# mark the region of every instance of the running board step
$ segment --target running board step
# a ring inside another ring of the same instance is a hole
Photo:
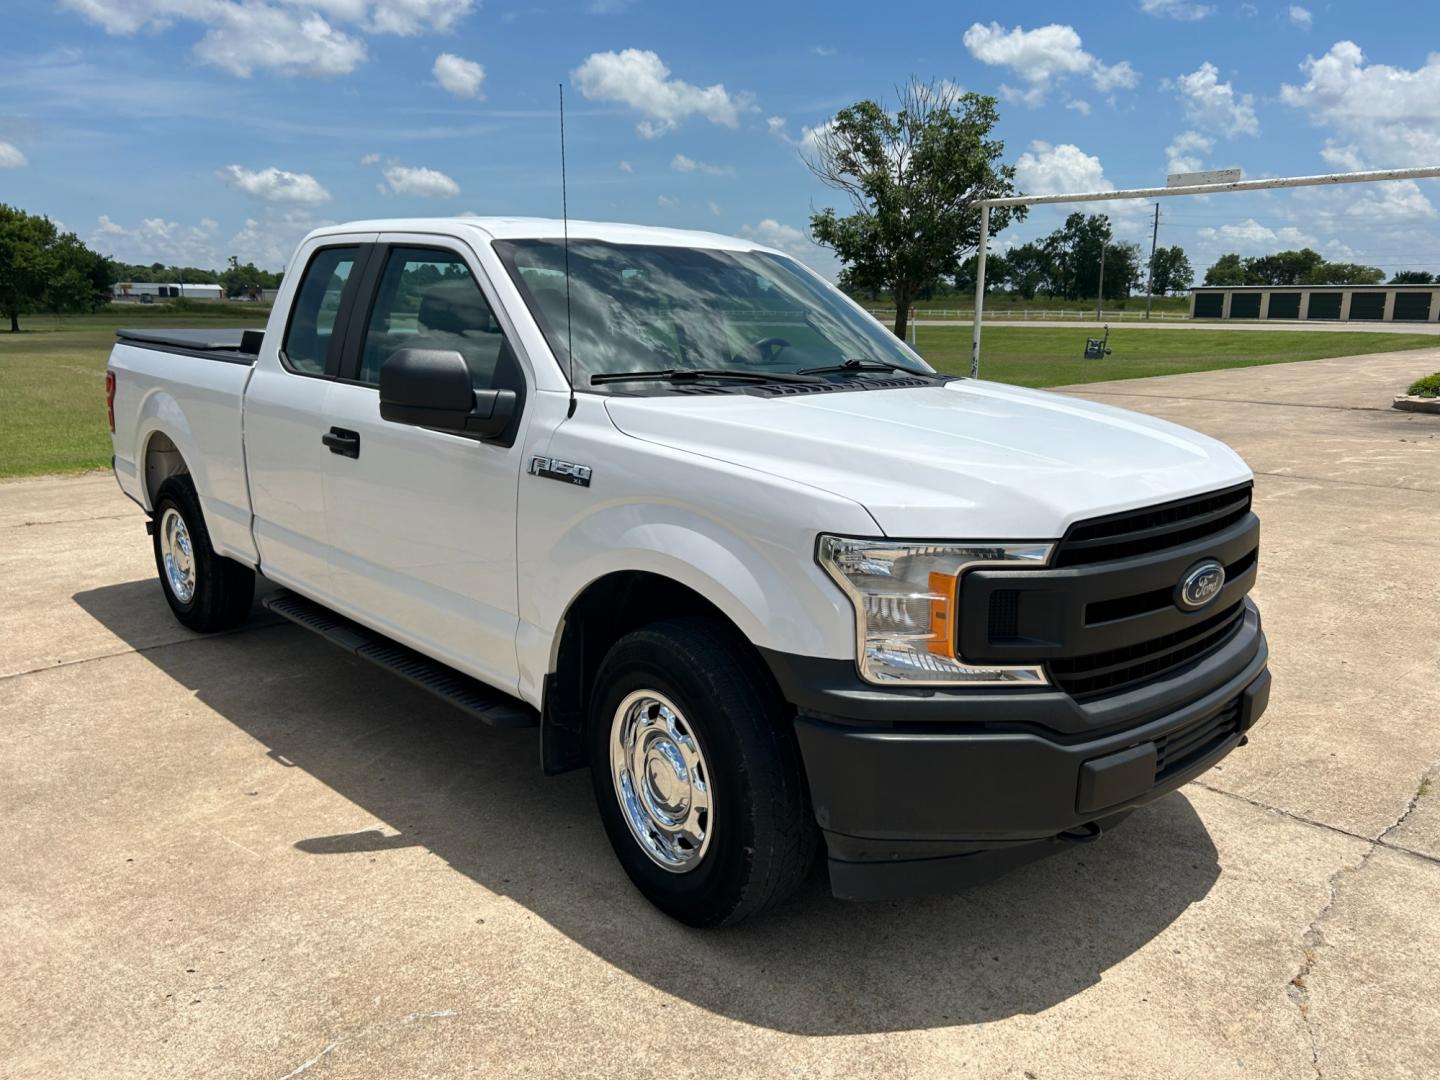
[[[538,725],[538,714],[532,707],[455,669],[421,654],[295,593],[282,589],[262,599],[262,606],[358,656],[379,666],[430,692],[491,726],[511,728],[532,727]]]

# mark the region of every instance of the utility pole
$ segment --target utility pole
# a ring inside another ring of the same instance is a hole
[[[1106,249],[1108,245],[1108,236],[1102,236],[1102,242],[1097,291],[1096,319],[1097,323],[1101,321],[1102,317],[1103,291],[1103,281]]]
[[[1149,320],[1151,316],[1151,306],[1153,290],[1153,276],[1158,236],[1159,205],[1157,201],[1154,208],[1154,223],[1152,231],[1152,246],[1150,256],[1146,290],[1147,298],[1145,319]]]

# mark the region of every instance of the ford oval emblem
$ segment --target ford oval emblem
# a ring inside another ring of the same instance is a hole
[[[1216,598],[1224,586],[1226,578],[1224,565],[1214,559],[1205,559],[1191,567],[1183,576],[1176,589],[1176,603],[1181,609],[1194,611],[1204,607]]]

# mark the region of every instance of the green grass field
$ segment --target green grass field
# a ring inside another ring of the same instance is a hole
[[[1089,328],[987,327],[983,330],[981,377],[1031,387],[1054,386],[1425,348],[1440,348],[1440,336],[1391,333],[1245,330],[1170,330],[1134,327],[1111,328],[1109,339],[1112,355],[1102,360],[1083,359],[1084,340],[1098,331]],[[953,374],[969,374],[971,327],[921,326],[916,329],[918,351],[939,370]]]
[[[108,467],[111,452],[105,412],[104,371],[117,327],[161,324],[166,327],[249,326],[262,327],[269,310],[258,305],[214,305],[215,313],[204,309],[178,312],[160,305],[135,306],[91,316],[33,316],[21,319],[22,333],[0,332],[0,478],[84,470]]]
[[[150,323],[179,327],[262,324],[267,312],[258,306],[216,305],[216,310],[167,311],[157,305],[76,318],[35,317],[22,322],[22,334],[0,333],[0,478],[106,468],[111,454],[105,421],[104,370],[116,327]],[[1086,361],[1081,356],[1087,329],[1001,326],[984,330],[983,377],[1028,386],[1048,386],[1440,346],[1440,338],[1425,335],[1348,332],[1173,330],[1127,327],[1111,330],[1111,357]],[[924,327],[917,328],[921,353],[942,372],[969,373],[970,327]],[[1419,365],[1415,376],[1426,374],[1431,365]]]

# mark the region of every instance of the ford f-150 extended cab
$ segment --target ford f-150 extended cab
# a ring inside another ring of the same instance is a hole
[[[106,375],[118,482],[147,511],[163,593],[181,623],[204,632],[237,625],[251,608],[257,573],[276,585],[265,605],[494,724],[537,725],[544,772],[589,766],[605,831],[631,880],[659,908],[695,926],[731,922],[776,904],[802,881],[823,843],[833,892],[847,898],[891,897],[974,882],[1100,832],[1213,765],[1245,739],[1268,701],[1267,647],[1253,602],[1259,534],[1248,467],[1225,445],[1164,421],[1064,396],[940,374],[831,285],[782,253],[724,236],[577,221],[508,219],[369,221],[317,230],[299,246],[264,332],[121,331]]]

